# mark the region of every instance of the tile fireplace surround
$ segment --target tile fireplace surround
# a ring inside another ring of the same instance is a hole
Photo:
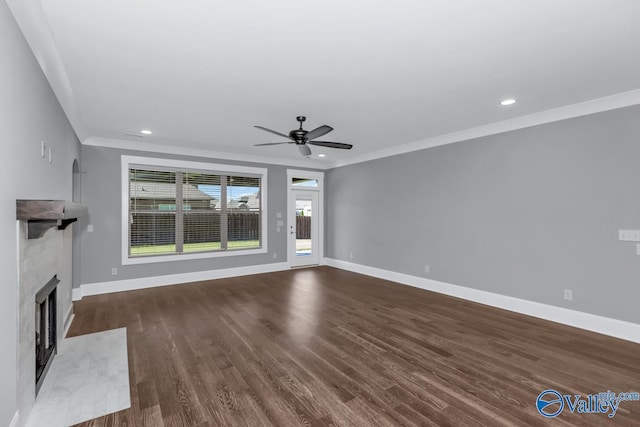
[[[57,286],[57,342],[62,345],[64,333],[72,314],[71,290],[72,258],[72,226],[60,231],[55,227],[47,231],[42,237],[35,239],[27,239],[27,224],[23,221],[17,221],[17,245],[19,264],[18,296],[19,300],[18,313],[18,387],[17,391],[19,418],[19,426],[25,424],[34,405],[36,393],[35,376],[35,294],[56,274],[60,282]]]

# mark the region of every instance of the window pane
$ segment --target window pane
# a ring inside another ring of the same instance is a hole
[[[228,249],[253,248],[261,247],[260,236],[261,212],[260,187],[260,178],[254,177],[227,176],[227,213],[228,235]]]
[[[183,175],[183,232],[184,240],[183,249],[185,253],[221,250],[221,229],[220,225],[221,211],[221,176],[190,172]]]
[[[318,187],[318,180],[316,179],[300,178],[294,178],[296,177],[292,178],[292,186],[309,187]]]
[[[130,169],[129,173],[130,225],[130,255],[134,256],[176,253],[175,230],[176,191],[175,172],[169,172],[138,169]]]
[[[187,170],[181,171],[153,170],[153,166],[137,166],[129,168],[129,256],[133,257],[243,249],[261,248],[261,201],[260,194],[261,178],[208,173],[201,171]]]

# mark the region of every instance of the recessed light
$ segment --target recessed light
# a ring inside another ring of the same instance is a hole
[[[152,131],[150,130],[144,129],[139,132],[145,135],[151,135],[152,133]]]
[[[516,99],[506,99],[502,101],[499,103],[503,106],[507,106],[512,105],[516,103]]]
[[[318,157],[324,157],[327,155],[325,154],[318,154]]]

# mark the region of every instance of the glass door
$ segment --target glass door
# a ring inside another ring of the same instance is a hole
[[[289,258],[290,262],[293,267],[319,264],[318,227],[318,217],[317,213],[318,205],[318,192],[310,190],[292,190],[292,195],[289,216],[289,238],[292,240],[289,245],[290,251]]]

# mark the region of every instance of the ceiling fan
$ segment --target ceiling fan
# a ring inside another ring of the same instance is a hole
[[[302,127],[303,122],[307,119],[303,116],[299,116],[295,119],[300,123],[299,129],[291,130],[288,135],[260,126],[254,126],[257,128],[283,137],[289,139],[289,141],[281,142],[254,144],[257,146],[264,146],[286,144],[295,144],[298,146],[300,153],[304,156],[311,156],[311,149],[306,145],[308,144],[332,148],[345,149],[351,149],[353,145],[337,142],[317,141],[313,141],[314,139],[322,136],[332,131],[334,129],[326,124],[311,131],[304,130]]]

